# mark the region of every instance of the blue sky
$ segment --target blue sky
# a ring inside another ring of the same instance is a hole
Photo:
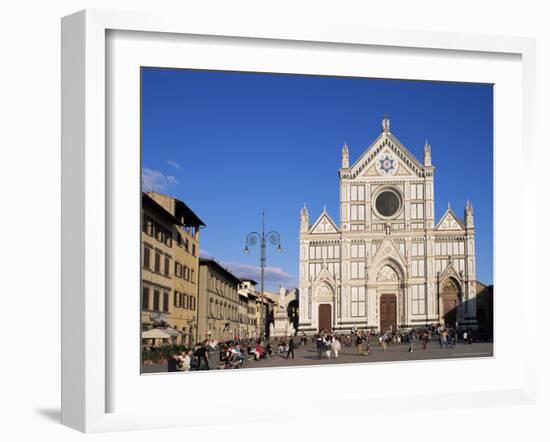
[[[145,68],[142,72],[142,167],[144,187],[172,195],[186,202],[208,226],[201,232],[201,250],[231,268],[237,275],[258,278],[259,247],[252,247],[249,255],[242,253],[247,232],[261,229],[261,211],[266,210],[266,230],[278,230],[282,239],[283,253],[277,254],[274,246],[268,249],[267,290],[275,290],[280,283],[288,287],[296,285],[298,277],[299,209],[306,203],[313,223],[325,206],[333,219],[339,223],[338,174],[342,144],[347,141],[350,151],[350,162],[354,162],[379,134],[382,116],[386,113],[390,116],[392,132],[421,162],[426,139],[430,142],[435,173],[435,199],[436,223],[446,210],[448,201],[461,218],[467,198],[473,201],[476,231],[477,279],[485,283],[493,283],[493,85],[398,80]]]

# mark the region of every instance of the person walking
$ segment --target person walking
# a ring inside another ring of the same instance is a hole
[[[341,349],[341,344],[339,340],[336,336],[333,336],[332,341],[332,348],[334,352],[335,358],[336,359],[338,359],[339,352]]]
[[[322,353],[324,344],[323,342],[323,338],[321,334],[318,334],[316,338],[316,345],[319,361],[322,357]]]
[[[448,349],[447,338],[447,332],[446,330],[442,330],[440,333],[440,346],[442,349],[444,345],[446,349],[447,347]]]
[[[294,343],[293,338],[291,335],[288,341],[288,351],[286,357],[286,359],[289,359],[290,354],[292,354],[292,359],[296,358],[295,357],[294,352]]]
[[[364,338],[365,344],[365,350],[363,354],[363,355],[368,356],[370,349],[371,334],[370,332],[366,334]]]
[[[380,344],[382,345],[383,349],[383,351],[386,351],[387,347],[387,343],[388,337],[387,333],[384,333],[380,338]]]
[[[207,349],[205,344],[199,344],[194,353],[197,358],[197,370],[208,370],[210,369],[209,364],[209,353]],[[201,363],[204,362],[204,364]]]
[[[356,334],[355,343],[357,351],[357,355],[361,355],[362,354],[363,340],[360,334],[358,333]]]
[[[463,338],[464,344],[465,345],[469,343],[468,340],[469,342],[469,336],[468,331],[465,330],[463,334]]]
[[[326,353],[327,359],[330,359],[331,349],[332,347],[331,342],[331,336],[327,336],[326,338],[324,337],[323,339],[324,349]]]

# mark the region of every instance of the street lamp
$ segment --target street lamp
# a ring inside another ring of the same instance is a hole
[[[277,245],[277,251],[279,254],[282,250],[279,233],[275,231],[270,231],[265,234],[265,214],[262,210],[262,228],[261,233],[255,232],[250,232],[247,236],[245,242],[244,253],[248,255],[249,251],[248,246],[253,246],[260,242],[260,288],[261,298],[260,321],[263,330],[261,330],[261,337],[264,337],[266,326],[265,321],[267,318],[267,314],[265,320],[263,317],[264,295],[264,273],[266,265],[266,245],[268,240],[273,246]]]

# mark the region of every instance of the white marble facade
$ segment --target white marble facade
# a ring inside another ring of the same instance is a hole
[[[475,243],[473,207],[469,200],[465,205],[464,218],[459,218],[450,206],[437,223],[434,219],[434,167],[431,160],[431,148],[427,141],[424,147],[424,160],[421,164],[390,131],[390,119],[384,116],[381,133],[350,167],[348,146],[344,143],[340,170],[340,225],[336,224],[325,209],[314,222],[310,223],[307,208],[301,210],[300,221],[299,314],[301,331],[312,333],[325,329],[344,332],[363,329],[390,330],[420,327],[428,323],[441,323],[451,326],[476,328],[475,281]]]

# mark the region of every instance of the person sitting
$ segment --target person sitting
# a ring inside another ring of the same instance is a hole
[[[246,361],[245,352],[244,354],[244,349],[239,343],[235,349],[235,357],[237,360],[240,366],[244,365]]]
[[[186,352],[182,351],[175,354],[174,357],[176,360],[176,371],[184,371],[186,359],[185,360]]]
[[[224,368],[228,368],[230,364],[231,356],[231,352],[228,347],[224,346],[220,352],[219,359],[220,357],[220,364],[223,364]]]
[[[191,369],[191,365],[192,361],[191,356],[192,358],[192,351],[181,352],[180,367],[181,371],[190,371]]]
[[[261,344],[257,344],[256,348],[257,360],[264,358],[265,354],[265,351],[262,345]]]
[[[251,347],[251,346],[249,343],[246,350],[248,355],[252,356],[255,359],[253,360],[257,360],[258,359],[257,354],[255,348]]]
[[[194,352],[193,351],[189,351],[190,357],[190,371],[197,371],[198,369],[198,359]]]
[[[167,371],[170,372],[174,372],[178,371],[179,354],[173,354],[168,357],[167,364]]]

